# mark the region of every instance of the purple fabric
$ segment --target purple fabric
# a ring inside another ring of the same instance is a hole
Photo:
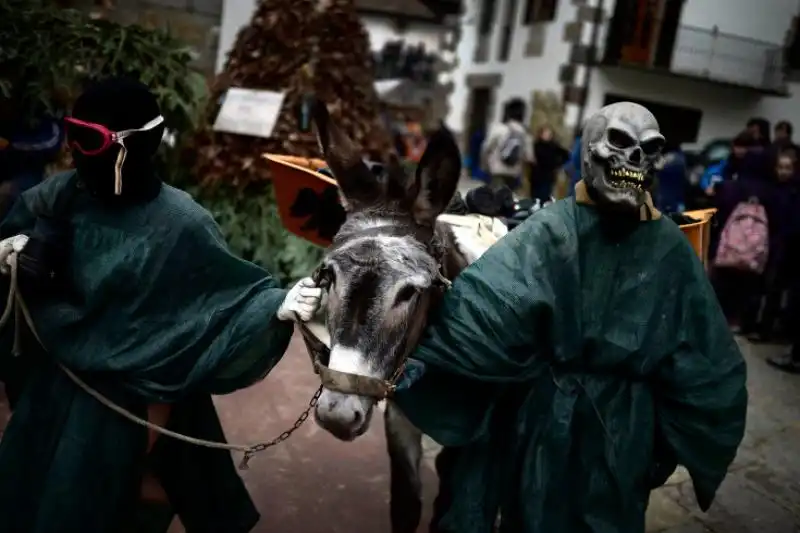
[[[760,151],[750,151],[742,159],[731,155],[725,170],[725,180],[717,185],[714,204],[718,211],[716,215],[711,238],[711,256],[715,255],[721,232],[728,219],[737,205],[754,197],[765,206],[769,222],[770,244],[772,245],[774,232],[781,224],[774,223],[774,218],[777,214],[776,199],[776,188],[770,179],[771,175],[768,170],[766,153]]]
[[[769,165],[769,158],[767,153],[762,149],[751,149],[741,159],[731,155],[725,169],[725,176],[726,180],[734,179],[743,180],[759,180],[766,181],[770,179],[772,174]]]
[[[770,263],[781,261],[784,254],[784,243],[789,239],[800,232],[800,192],[796,184],[779,184],[765,178],[741,178],[734,181],[727,181],[718,185],[716,197],[716,206],[718,210],[716,218],[716,225],[711,244],[715,251],[721,231],[733,211],[738,204],[754,197],[765,206],[768,216],[770,239]]]

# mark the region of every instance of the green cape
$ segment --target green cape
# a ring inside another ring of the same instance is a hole
[[[679,228],[669,218],[643,222],[628,231],[609,226],[593,206],[579,204],[571,197],[538,212],[494,246],[456,279],[413,356],[429,366],[421,380],[395,398],[412,422],[441,444],[464,447],[452,481],[456,499],[443,524],[448,531],[486,533],[500,509],[504,531],[532,533],[642,533],[650,489],[663,483],[678,463],[690,471],[700,507],[707,509],[735,454],[744,432],[747,400],[745,363],[727,325],[700,261]]]
[[[73,228],[67,287],[57,294],[26,294],[33,320],[49,353],[45,355],[29,337],[24,347],[25,386],[0,445],[0,531],[12,533],[108,533],[130,523],[139,494],[139,481],[146,464],[155,471],[188,532],[247,532],[259,518],[227,451],[198,448],[161,436],[152,452],[145,458],[146,430],[119,416],[83,392],[53,363],[58,360],[118,404],[144,418],[147,403],[173,403],[169,428],[198,438],[225,441],[210,395],[228,393],[251,384],[264,377],[284,354],[293,331],[293,324],[278,321],[274,316],[286,294],[266,271],[231,254],[211,216],[185,193],[166,185],[151,203],[119,209],[104,207],[83,190],[74,172],[53,177],[24,193],[0,228],[3,237],[31,230],[38,215],[54,216]],[[9,359],[11,330],[7,327],[0,359]]]

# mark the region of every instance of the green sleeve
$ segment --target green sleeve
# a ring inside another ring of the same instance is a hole
[[[31,212],[22,195],[14,204],[6,217],[0,225],[0,238],[7,238],[30,230],[34,227],[36,219],[35,215]]]
[[[262,333],[246,348],[240,351],[218,370],[212,382],[211,393],[216,394],[223,394],[247,387],[263,379],[274,367],[282,357],[288,347],[293,331],[293,323],[288,321],[279,321],[275,315],[287,292],[282,289],[275,288],[270,290],[269,301],[262,309],[266,315],[265,320],[266,326]]]
[[[395,401],[414,424],[441,444],[457,446],[476,441],[487,432],[503,384],[529,381],[541,371],[542,366],[535,364],[538,336],[549,327],[554,292],[549,273],[556,267],[550,227],[545,216],[534,217],[501,240],[461,274],[447,293],[412,357],[425,363],[428,369],[421,379],[411,387],[396,394]]]
[[[539,369],[531,363],[536,353],[537,338],[541,331],[546,331],[552,315],[554,292],[549,273],[557,269],[551,247],[550,227],[543,222],[523,226],[506,236],[459,275],[444,297],[442,303],[412,357],[451,373],[486,382],[518,382],[530,380]]]
[[[5,238],[30,231],[34,228],[37,217],[42,214],[65,216],[60,211],[66,209],[74,193],[75,171],[66,171],[48,178],[39,184],[25,191],[18,197],[8,214],[0,224],[0,238]]]
[[[19,197],[0,226],[0,240],[31,230],[35,223],[35,217],[28,208],[27,204]],[[11,360],[14,332],[13,317],[0,332],[0,380],[8,385],[11,381],[15,380],[14,374],[17,374],[14,370],[18,365]],[[5,307],[11,279],[7,276],[0,275],[0,294],[2,294],[2,306]]]
[[[249,386],[263,379],[281,359],[287,349],[294,330],[293,322],[278,320],[276,315],[287,294],[287,290],[280,287],[280,283],[263,269],[232,254],[229,249],[218,225],[209,217],[193,230],[199,234],[197,242],[214,244],[205,246],[206,254],[205,264],[209,267],[204,275],[206,286],[222,293],[230,290],[236,293],[258,278],[240,297],[242,308],[226,329],[233,330],[229,335],[240,338],[239,342],[233,343],[208,384],[207,391],[213,394],[226,394]]]
[[[659,431],[666,441],[665,445],[678,464],[685,466],[692,477],[698,502],[703,511],[707,509],[734,458],[744,434],[748,396],[746,386],[746,364],[721,310],[703,267],[687,246],[686,270],[691,274],[682,291],[680,321],[678,328],[677,349],[662,362],[655,377],[654,388],[659,414]]]

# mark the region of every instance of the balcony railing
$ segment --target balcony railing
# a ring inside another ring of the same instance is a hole
[[[786,84],[784,64],[784,50],[782,46],[724,33],[717,30],[676,24],[654,19],[651,24],[637,24],[629,17],[615,18],[611,23],[604,60],[605,64],[651,69],[714,82],[751,88],[759,91],[777,94],[786,94]]]
[[[778,92],[782,92],[786,89],[785,82],[782,47],[771,43],[762,42],[720,32],[715,29],[706,29],[680,25],[677,32],[670,69],[676,73],[705,78],[716,81]]]

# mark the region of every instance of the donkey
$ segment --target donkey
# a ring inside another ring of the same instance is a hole
[[[328,368],[339,372],[384,380],[395,374],[409,352],[417,343],[426,323],[427,314],[437,303],[446,279],[452,279],[469,263],[457,248],[454,235],[447,225],[438,223],[437,218],[447,207],[457,187],[461,171],[460,153],[451,134],[442,129],[431,137],[414,176],[407,176],[395,158],[386,167],[383,176],[377,178],[362,161],[360,149],[330,120],[326,107],[322,103],[314,113],[318,141],[325,160],[338,182],[347,217],[323,259],[320,271],[329,283],[327,307],[327,328],[330,335],[330,354]],[[422,435],[391,401],[387,401],[384,417],[391,476],[391,496],[390,511],[393,533],[410,533],[416,531],[422,512],[420,465],[422,454]],[[320,426],[341,440],[352,441],[367,431],[377,399],[334,391],[326,388],[321,394],[315,412],[315,419]],[[449,470],[457,450],[445,449],[435,458],[441,486],[434,507],[433,532],[449,500],[447,485]]]

